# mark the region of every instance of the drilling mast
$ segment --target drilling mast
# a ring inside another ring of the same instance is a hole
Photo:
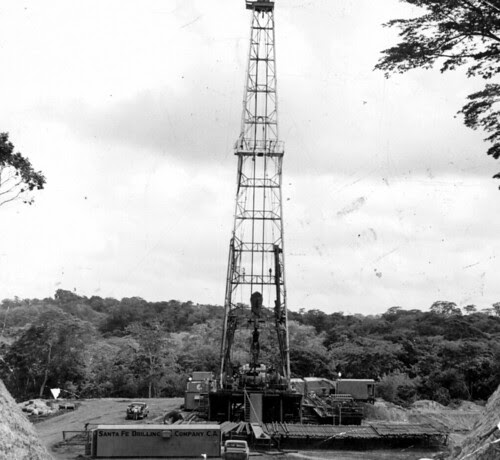
[[[225,298],[225,307],[221,351],[220,385],[216,391],[209,393],[209,419],[218,421],[281,422],[301,422],[302,395],[290,388],[290,363],[284,265],[282,203],[282,167],[284,147],[278,136],[278,124],[274,8],[274,0],[246,0],[246,8],[251,11],[251,32],[240,134],[235,145],[237,160],[237,184],[233,231],[230,243]],[[233,356],[233,345],[242,336],[247,344],[248,363],[242,364],[241,345],[238,356]],[[268,347],[267,354],[261,352],[261,344]]]
[[[260,334],[274,334],[280,351],[274,364],[285,386],[289,386],[290,370],[283,242],[282,195],[282,165],[285,145],[279,140],[275,41],[274,0],[246,0],[246,8],[252,12],[251,32],[240,135],[235,145],[235,153],[238,162],[236,200],[233,231],[230,243],[225,299],[225,311],[221,352],[221,369],[220,380],[223,388],[228,382],[233,374],[232,347],[237,329],[248,329],[251,336],[249,371],[255,371],[261,362],[260,353]]]

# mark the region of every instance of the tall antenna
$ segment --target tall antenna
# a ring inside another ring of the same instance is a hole
[[[250,370],[254,372],[261,363],[260,350],[260,332],[276,334],[279,351],[275,363],[288,388],[290,373],[285,277],[282,207],[282,165],[285,145],[279,140],[275,42],[274,0],[246,0],[246,8],[252,12],[250,42],[240,135],[235,145],[235,154],[238,159],[236,201],[233,230],[230,244],[225,299],[225,310],[221,351],[221,383],[223,388],[233,371],[232,350],[236,329],[248,329],[250,338]]]

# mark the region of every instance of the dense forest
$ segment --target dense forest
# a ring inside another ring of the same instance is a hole
[[[51,388],[61,388],[65,397],[166,397],[182,395],[188,375],[195,370],[217,370],[219,356],[223,310],[220,306],[197,304],[172,300],[164,302],[148,302],[138,297],[117,299],[94,296],[89,298],[59,289],[53,298],[39,299],[4,299],[0,305],[0,376],[14,397],[20,400],[36,397],[49,397]],[[390,307],[383,315],[349,315],[338,312],[327,314],[319,310],[289,311],[290,354],[293,377],[315,376],[333,378],[341,371],[343,378],[375,378],[378,382],[377,388],[380,396],[403,405],[418,399],[432,399],[445,404],[461,399],[486,400],[500,383],[500,302],[480,312],[472,305],[459,309],[454,302],[437,301],[427,311],[407,310],[400,307]],[[272,362],[275,356],[276,345],[270,335],[264,340],[261,355]],[[234,354],[244,362],[248,347],[247,339],[242,335],[235,340]]]

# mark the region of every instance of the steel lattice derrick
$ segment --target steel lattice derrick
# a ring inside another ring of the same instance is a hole
[[[274,2],[269,0],[246,0],[246,6],[252,13],[248,61],[240,134],[235,146],[235,154],[238,159],[237,185],[233,234],[230,242],[225,301],[225,312],[221,353],[221,382],[223,386],[232,372],[231,351],[237,329],[246,328],[253,329],[251,353],[254,367],[258,360],[259,330],[274,330],[279,348],[279,370],[288,385],[290,374],[286,296],[283,249],[282,182],[282,164],[284,153],[284,144],[279,140],[275,42]]]

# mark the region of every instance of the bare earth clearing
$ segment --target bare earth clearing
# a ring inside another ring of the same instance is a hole
[[[76,404],[80,404],[77,410],[68,412],[48,419],[38,423],[35,426],[42,440],[56,459],[71,459],[83,454],[83,447],[76,446],[66,451],[66,449],[54,449],[54,446],[62,441],[62,431],[82,431],[87,423],[91,426],[99,424],[116,424],[161,423],[165,414],[171,410],[180,406],[183,402],[183,398],[157,399],[148,399],[147,402],[150,409],[149,415],[144,421],[126,420],[125,416],[127,405],[134,400],[120,398],[112,399],[102,399],[75,401]]]
[[[63,431],[82,431],[87,423],[91,426],[99,424],[114,424],[161,423],[165,414],[170,411],[179,407],[183,402],[183,398],[159,399],[146,400],[150,408],[150,414],[144,421],[125,420],[126,407],[132,400],[120,398],[115,399],[103,399],[74,401],[80,406],[74,411],[70,411],[47,419],[36,424],[35,427],[42,441],[57,460],[71,460],[85,456],[83,446],[60,446]],[[393,450],[358,451],[306,451],[292,452],[281,455],[269,455],[252,453],[252,457],[265,460],[272,459],[297,460],[324,460],[328,459],[345,460],[354,460],[358,459],[369,460],[416,460],[431,456],[437,452],[428,450],[395,449]]]

